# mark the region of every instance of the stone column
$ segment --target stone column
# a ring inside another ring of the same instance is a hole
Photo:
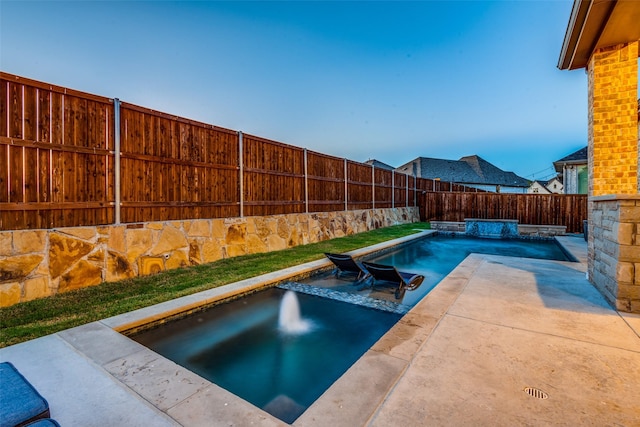
[[[612,195],[594,197],[592,214],[593,232],[593,259],[589,259],[590,279],[610,303],[621,311],[640,313],[640,195]]]
[[[594,52],[588,64],[589,100],[589,220],[589,278],[605,297],[620,310],[640,313],[640,208],[640,193],[637,101],[638,91],[638,41],[600,49]]]

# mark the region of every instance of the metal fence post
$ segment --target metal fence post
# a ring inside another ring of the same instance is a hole
[[[115,200],[114,213],[114,224],[121,224],[121,166],[120,162],[121,158],[121,137],[120,124],[121,120],[120,113],[120,102],[118,98],[113,98],[114,114],[114,188],[114,196]]]
[[[392,194],[391,201],[392,205],[391,208],[394,208],[395,206],[395,171],[392,171]]]
[[[375,167],[372,163],[372,209],[375,209]]]
[[[405,196],[406,202],[405,207],[408,207],[409,199],[408,195],[409,185],[409,180],[408,182],[409,175],[407,174],[405,174],[406,188],[406,192]]]
[[[305,213],[309,213],[309,206],[308,185],[308,156],[307,149],[305,148],[303,149],[304,159],[304,182],[305,204]]]
[[[345,211],[349,210],[348,209],[348,171],[347,160],[348,159],[344,158],[344,176],[345,196]]]
[[[244,215],[244,202],[243,179],[243,135],[242,131],[238,131],[239,151],[239,212],[241,219]]]

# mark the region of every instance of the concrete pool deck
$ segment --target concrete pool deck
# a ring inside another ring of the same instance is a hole
[[[575,263],[471,254],[406,315],[297,420],[294,426],[490,425],[638,425],[640,415],[640,316],[616,312],[586,279],[586,243],[579,237],[560,237],[561,243],[581,262]],[[50,403],[51,415],[63,426],[246,426],[287,424],[116,332],[136,326],[145,319],[161,317],[162,313],[173,313],[248,287],[260,287],[260,280],[275,280],[326,265],[323,260],[292,269],[205,292],[0,349],[0,361],[11,361]],[[525,393],[527,386],[540,392]],[[548,398],[539,398],[543,391]]]

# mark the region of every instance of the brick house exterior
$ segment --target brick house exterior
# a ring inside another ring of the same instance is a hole
[[[588,182],[589,206],[588,269],[589,279],[618,310],[640,314],[640,156],[638,136],[638,61],[640,33],[640,2],[629,0],[575,0],[573,5],[558,64],[559,69],[586,69],[588,80],[589,121],[588,138]]]

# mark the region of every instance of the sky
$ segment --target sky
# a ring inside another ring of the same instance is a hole
[[[559,71],[557,64],[572,5],[572,0],[488,1],[351,1],[220,2],[118,1],[0,1],[0,70],[24,77],[120,100],[164,112],[360,162],[375,159],[396,167],[422,156],[455,160],[468,155],[478,155],[497,166],[531,180],[554,177],[553,162],[587,145],[587,79],[584,70]]]

